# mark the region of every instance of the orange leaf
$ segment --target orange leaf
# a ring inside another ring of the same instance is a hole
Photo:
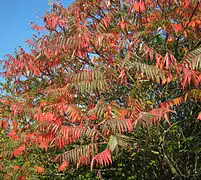
[[[174,36],[170,36],[167,41],[169,45],[170,44],[173,42],[174,42]]]
[[[35,172],[37,172],[39,174],[43,174],[44,172],[44,168],[39,166],[35,166],[34,169],[35,167]]]

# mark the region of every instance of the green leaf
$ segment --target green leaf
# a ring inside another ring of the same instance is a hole
[[[109,139],[108,145],[111,152],[113,152],[118,144],[117,137],[112,135],[111,135]]]

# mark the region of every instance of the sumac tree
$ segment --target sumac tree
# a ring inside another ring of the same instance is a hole
[[[6,83],[2,84],[3,94],[1,98],[1,151],[2,177],[9,178],[14,175],[20,179],[27,178],[32,178],[37,175],[42,178],[48,169],[56,176],[66,172],[84,165],[90,165],[90,170],[96,169],[99,179],[102,173],[109,177],[109,174],[97,170],[107,166],[109,171],[120,166],[115,164],[124,160],[124,167],[133,168],[129,176],[134,179],[140,178],[151,179],[178,177],[184,178],[197,177],[201,174],[200,154],[200,134],[198,130],[200,126],[201,114],[200,102],[201,98],[200,84],[201,78],[201,49],[200,45],[201,31],[201,4],[199,0],[163,0],[159,1],[141,0],[78,0],[67,8],[58,3],[53,3],[50,11],[44,15],[44,28],[31,23],[31,28],[41,33],[26,42],[30,45],[30,53],[20,49],[13,55],[6,55],[7,59],[3,61],[5,70],[3,74]],[[143,164],[138,164],[139,169],[132,163],[132,159],[142,161],[156,167],[148,171]],[[152,155],[157,161],[146,162]],[[194,150],[188,148],[192,142]],[[148,174],[143,176],[139,172]],[[133,165],[128,167],[127,163]],[[125,174],[124,178],[128,178]]]

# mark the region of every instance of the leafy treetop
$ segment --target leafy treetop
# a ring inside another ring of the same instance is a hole
[[[58,3],[53,3],[50,11],[43,16],[44,28],[31,23],[31,28],[37,31],[39,35],[34,35],[32,40],[26,40],[31,49],[30,53],[26,52],[21,48],[12,56],[7,54],[7,59],[3,62],[5,70],[4,75],[6,83],[2,85],[6,92],[1,98],[1,118],[0,125],[2,129],[2,133],[7,139],[2,146],[1,157],[5,159],[11,157],[28,159],[27,155],[34,152],[36,148],[40,148],[51,154],[49,161],[58,161],[62,164],[58,167],[58,171],[63,171],[73,163],[77,166],[91,164],[91,171],[95,165],[106,166],[112,164],[112,155],[119,146],[129,150],[132,140],[129,136],[138,124],[148,125],[153,124],[157,125],[161,120],[165,120],[170,124],[175,105],[186,102],[188,98],[200,101],[201,61],[201,50],[200,46],[201,30],[201,3],[197,0],[184,0],[180,1],[174,0],[139,0],[78,0],[67,8]],[[29,165],[11,167],[23,173],[28,172]],[[172,85],[180,93],[174,94],[166,94],[167,88]],[[45,171],[42,165],[35,163],[35,172],[40,174]],[[41,36],[40,31],[44,31]],[[201,119],[199,114],[197,119]]]

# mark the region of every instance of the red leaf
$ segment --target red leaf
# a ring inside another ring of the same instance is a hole
[[[18,180],[25,180],[25,177],[21,175],[18,177]]]
[[[194,71],[192,71],[191,74],[192,78],[191,78],[194,85],[198,88],[199,86],[199,76],[198,72]]]
[[[17,136],[15,130],[11,130],[8,134],[13,140],[19,140],[20,138],[21,137]]]
[[[19,170],[20,167],[16,165],[17,166],[13,166],[14,171],[15,170]]]
[[[133,6],[136,12],[141,13],[139,12],[144,12],[145,10],[145,5],[144,1],[139,1],[141,2],[135,2],[134,1]]]
[[[201,120],[201,111],[198,115],[197,119],[200,120]]]
[[[25,150],[25,144],[24,144],[18,148],[13,150],[12,155],[16,157],[16,156],[20,156]]]
[[[140,12],[139,2],[135,2],[134,1],[133,6],[136,12]]]
[[[163,119],[165,119],[170,125],[169,118],[169,112],[175,112],[171,110],[166,108],[157,108],[152,110],[150,112],[148,112],[154,116],[152,116],[150,118],[150,123],[154,123],[155,124]]]
[[[102,180],[102,176],[100,171],[99,169],[97,175],[99,180]]]
[[[164,60],[165,66],[167,70],[169,70],[171,65],[170,56],[169,58],[169,53],[166,53]]]
[[[141,1],[139,2],[140,12],[144,12],[145,10],[145,2],[143,1]]]
[[[183,76],[181,84],[183,89],[184,89],[184,87],[188,84],[189,86],[192,80],[192,82],[196,87],[198,87],[200,82],[199,77],[199,73],[193,70],[189,70],[188,68],[184,68]]]
[[[32,22],[30,22],[30,25],[33,30],[40,31],[44,30],[46,28],[39,26],[36,25]]]
[[[171,61],[176,68],[177,66],[177,61],[173,54],[169,53],[168,53],[171,60]]]
[[[188,84],[186,83],[190,84],[191,78],[191,71],[189,69],[185,68],[184,69],[183,76],[181,84],[183,89],[184,89],[184,87]]]
[[[161,62],[163,59],[163,57],[159,54],[157,52],[156,57],[156,65],[157,69],[159,67],[161,67]],[[163,70],[163,67],[162,68]]]
[[[95,161],[96,163],[101,165],[104,166],[111,164],[112,162],[111,154],[109,148],[106,148],[104,151],[96,155],[92,158],[91,165],[91,171],[92,171]]]
[[[88,117],[89,119],[94,121],[94,120],[98,119],[97,118],[96,114],[93,113],[89,116]]]
[[[65,170],[68,166],[68,163],[65,161],[63,161],[61,165],[58,167],[58,171],[60,172]]]
[[[182,30],[182,26],[179,24],[174,24],[173,26],[176,34],[180,33]]]

